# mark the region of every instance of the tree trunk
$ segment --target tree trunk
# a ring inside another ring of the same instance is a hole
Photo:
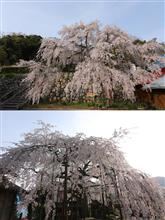
[[[68,154],[67,149],[66,147],[66,152],[64,160],[64,195],[63,208],[63,212],[64,218],[62,219],[66,220],[68,219],[67,214],[67,186],[68,172]]]
[[[115,189],[119,203],[120,209],[119,207],[120,216],[121,220],[124,220],[125,219],[125,215],[123,211],[124,211],[122,207],[122,202],[120,200],[120,195],[118,183],[116,174],[115,170],[111,168],[113,172],[114,176],[114,181]]]

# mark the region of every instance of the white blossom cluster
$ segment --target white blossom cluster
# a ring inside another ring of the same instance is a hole
[[[96,97],[105,98],[112,102],[117,98],[134,101],[135,99],[135,86],[140,84],[143,85],[152,80],[157,76],[153,74],[153,71],[157,71],[161,68],[155,63],[159,61],[165,64],[165,60],[162,56],[165,52],[165,45],[154,40],[148,41],[141,41],[129,35],[118,28],[108,26],[101,28],[98,22],[96,21],[86,25],[82,22],[62,28],[59,39],[44,39],[38,52],[36,66],[33,67],[26,80],[29,84],[29,88],[27,96],[33,103],[37,103],[43,98],[52,95],[58,99],[57,93],[62,93],[62,97],[66,98],[69,101],[85,100],[89,93]],[[68,72],[72,73],[71,77],[64,81],[62,88],[57,79],[56,78],[62,80]],[[53,93],[54,87],[56,92]]]
[[[2,172],[1,173],[13,181],[14,180],[28,191],[25,202],[27,204],[31,203],[34,207],[38,205],[37,200],[38,192],[45,194],[45,211],[46,215],[45,220],[49,218],[50,214],[55,213],[57,202],[64,202],[64,197],[60,197],[60,192],[66,194],[65,203],[68,204],[70,200],[74,201],[85,198],[88,205],[93,201],[97,201],[103,204],[109,209],[114,210],[117,204],[120,215],[120,219],[136,220],[143,219],[159,219],[163,220],[165,216],[165,204],[159,188],[148,176],[132,168],[125,159],[122,153],[118,148],[118,145],[121,140],[128,132],[128,130],[122,129],[115,131],[113,136],[107,139],[96,137],[87,137],[81,133],[73,137],[67,136],[59,132],[52,129],[51,125],[40,122],[40,126],[33,131],[24,135],[24,139],[18,143],[16,143],[14,148],[8,149],[5,153],[1,155],[0,164]]]

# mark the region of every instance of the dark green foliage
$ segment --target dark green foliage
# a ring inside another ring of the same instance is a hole
[[[0,38],[0,65],[10,65],[14,64],[19,61],[19,59],[29,60],[34,59],[41,43],[41,41],[42,37],[37,35],[26,35],[14,34],[12,35],[6,35]]]
[[[13,66],[15,67],[2,67],[1,71],[0,69],[0,74],[11,74],[9,73],[22,74],[30,72],[29,71],[27,67],[19,67]]]
[[[65,67],[61,66],[62,71],[67,72],[74,72],[75,70],[76,65],[74,64],[68,64],[70,65],[65,65]]]
[[[3,65],[4,65],[6,60],[7,60],[7,56],[8,56],[7,52],[4,46],[0,46],[0,64]]]
[[[146,41],[144,40],[136,39],[133,43],[136,45],[142,45],[146,43]]]

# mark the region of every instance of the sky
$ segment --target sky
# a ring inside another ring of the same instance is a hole
[[[112,136],[114,129],[119,129],[120,127],[129,129],[129,135],[123,139],[120,143],[119,149],[123,152],[128,162],[131,166],[152,176],[165,176],[165,162],[164,119],[165,113],[162,111],[94,111],[40,111],[0,111],[0,143],[1,147],[12,146],[12,142],[17,142],[23,139],[23,134],[32,130],[37,127],[37,120],[41,120],[46,123],[50,123],[56,126],[56,129],[64,133],[72,136],[78,133],[83,133],[89,136],[95,136],[108,138]]]
[[[58,37],[58,32],[63,25],[69,25],[81,21],[88,23],[98,19],[103,27],[108,24],[114,26],[114,24],[130,34],[139,38],[148,40],[156,37],[160,42],[165,41],[165,0],[105,0],[71,0],[32,0],[1,0],[1,32],[4,34],[13,33],[38,34],[44,37]]]

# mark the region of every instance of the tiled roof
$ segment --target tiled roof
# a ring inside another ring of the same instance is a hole
[[[150,89],[165,89],[165,67],[161,69],[161,76],[159,77],[149,84],[146,84],[144,87],[143,85],[143,90]]]
[[[150,84],[150,88],[153,89],[165,89],[165,75],[164,75],[159,78],[155,80]]]

